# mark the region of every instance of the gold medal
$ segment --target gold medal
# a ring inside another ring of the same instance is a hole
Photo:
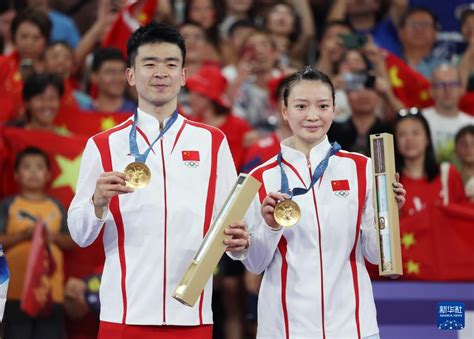
[[[126,186],[134,189],[138,188],[142,188],[146,186],[150,181],[151,177],[151,173],[149,168],[147,167],[145,163],[138,162],[134,162],[127,165],[124,172],[125,172],[128,178],[126,182]]]
[[[274,209],[274,217],[276,222],[280,225],[284,227],[290,227],[295,225],[299,220],[301,216],[301,212],[299,207],[297,203],[290,199],[284,200],[277,203]]]

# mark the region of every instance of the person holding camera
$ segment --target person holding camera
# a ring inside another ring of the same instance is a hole
[[[390,125],[384,121],[391,112],[400,109],[403,105],[395,96],[388,81],[384,75],[378,68],[378,64],[375,62],[370,63],[368,55],[374,60],[376,51],[371,51],[364,54],[359,50],[350,50],[343,58],[339,66],[339,82],[346,95],[351,113],[350,117],[346,121],[333,123],[327,135],[331,141],[336,141],[341,144],[342,148],[352,152],[358,152],[366,155],[370,155],[369,135],[376,133],[391,132]],[[370,48],[370,45],[365,47]]]

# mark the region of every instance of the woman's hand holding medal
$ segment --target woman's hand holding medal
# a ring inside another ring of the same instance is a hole
[[[276,204],[280,201],[288,200],[288,195],[276,192],[270,192],[267,196],[263,201],[261,207],[261,212],[262,216],[267,224],[272,228],[277,229],[281,228],[280,224],[275,220],[274,213]]]
[[[102,219],[104,210],[108,205],[111,198],[119,194],[132,193],[134,189],[126,186],[126,182],[127,178],[126,174],[122,172],[105,172],[101,174],[96,183],[96,188],[92,199],[95,209],[95,213],[98,218]]]

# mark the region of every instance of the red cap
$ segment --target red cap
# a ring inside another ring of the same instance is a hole
[[[214,66],[202,66],[196,74],[190,77],[186,81],[186,86],[189,91],[198,93],[210,99],[216,103],[224,107],[229,108],[230,106],[229,102],[224,96],[227,85],[227,81],[223,75],[218,67]]]

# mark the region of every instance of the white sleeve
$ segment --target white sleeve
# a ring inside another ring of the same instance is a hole
[[[242,260],[243,263],[248,270],[254,273],[259,274],[265,270],[270,264],[273,259],[274,255],[283,232],[282,228],[276,230],[268,226],[261,215],[261,206],[258,194],[254,199],[245,217],[245,223],[249,226],[250,242],[249,248],[246,251],[245,256]]]
[[[217,174],[216,183],[216,190],[215,201],[213,211],[213,215],[216,216],[225,202],[226,199],[232,188],[235,183],[237,176],[235,166],[226,137],[222,141],[218,152],[217,163],[216,176]]]
[[[237,176],[235,167],[231,152],[226,138],[224,138],[220,146],[218,156],[216,188],[216,194],[213,215],[217,216],[220,211],[236,181]],[[227,255],[234,260],[239,260],[246,256],[246,250],[236,253],[226,252]]]
[[[366,170],[366,196],[361,221],[361,235],[362,253],[367,260],[373,264],[379,264],[378,245],[378,239],[377,241],[378,232],[375,226],[373,196],[373,187],[372,164],[371,159],[368,158]]]
[[[89,139],[82,156],[79,176],[77,184],[77,190],[68,211],[68,227],[72,238],[80,247],[85,247],[93,243],[99,234],[104,223],[110,216],[108,209],[105,207],[102,219],[98,219],[95,214],[95,209],[92,200],[93,195],[95,191],[96,182],[100,174],[104,172],[102,165],[99,151],[94,141]]]

